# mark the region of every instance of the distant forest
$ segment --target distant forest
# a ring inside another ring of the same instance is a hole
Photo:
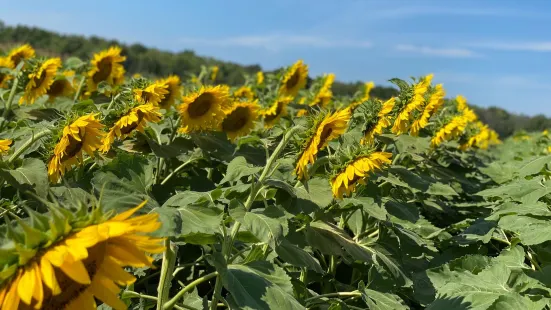
[[[29,43],[42,54],[60,55],[62,57],[76,56],[82,59],[89,59],[93,53],[113,45],[119,45],[123,50],[123,54],[127,56],[125,67],[129,74],[139,73],[154,76],[165,76],[171,74],[176,74],[182,77],[188,77],[193,73],[197,74],[201,69],[201,65],[210,66],[215,65],[219,66],[219,82],[231,85],[239,85],[244,83],[244,73],[253,74],[262,69],[259,65],[242,65],[235,63],[222,61],[209,57],[200,56],[189,50],[175,53],[147,47],[140,44],[124,44],[115,40],[108,40],[94,36],[87,37],[75,35],[63,35],[35,27],[19,26],[8,26],[0,20],[0,50],[15,43]],[[551,127],[551,119],[543,115],[537,115],[532,117],[510,113],[503,109],[496,107],[483,108],[474,106],[481,119],[499,133],[502,138],[512,135],[516,131],[522,130],[529,131],[540,131]],[[336,81],[333,87],[333,94],[343,96],[352,95],[363,85],[362,81],[351,83],[344,83]],[[372,91],[372,95],[383,99],[389,98],[398,92],[395,88],[377,86]]]

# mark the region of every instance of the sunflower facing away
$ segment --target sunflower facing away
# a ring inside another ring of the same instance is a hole
[[[372,128],[367,128],[361,142],[362,145],[369,145],[373,143],[375,135],[379,135],[383,133],[383,130],[391,125],[390,119],[388,115],[394,107],[395,103],[395,98],[393,97],[382,104],[381,108],[377,115],[377,119]]]
[[[159,106],[163,109],[168,110],[171,106],[175,104],[176,100],[182,96],[181,87],[181,81],[179,77],[175,75],[172,75],[168,77],[157,82],[162,85],[165,85],[168,92],[164,97],[159,103]]]
[[[234,91],[233,93],[233,97],[237,99],[245,99],[249,101],[253,100],[255,95],[250,86],[242,86],[241,87]]]
[[[182,100],[182,104],[178,105],[178,110],[181,116],[182,124],[181,132],[188,132],[208,130],[218,131],[225,116],[225,111],[231,107],[231,103],[229,99],[229,87],[220,85],[216,86],[202,86],[199,90],[187,95]]]
[[[136,131],[143,132],[147,122],[153,122],[155,123],[160,121],[162,116],[159,112],[159,107],[149,103],[132,108],[128,113],[116,121],[102,141],[102,146],[98,149],[104,153],[109,151],[113,142],[117,138],[123,140]]]
[[[15,48],[10,51],[7,57],[9,58],[12,64],[12,68],[14,68],[23,60],[29,59],[35,56],[35,51],[29,44],[25,44],[23,45]]]
[[[12,144],[12,140],[8,139],[0,139],[0,154],[5,153],[7,153],[9,151],[10,147]]]
[[[71,83],[66,77],[75,73],[70,71],[65,71],[62,75],[57,77],[51,85],[47,92],[49,99],[48,101],[51,102],[55,100],[55,98],[62,97],[69,97],[76,91]]]
[[[158,82],[154,82],[149,85],[143,89],[133,89],[134,97],[136,101],[142,104],[148,104],[157,105],[169,94],[168,85]]]
[[[45,61],[34,69],[33,72],[28,75],[29,80],[26,85],[23,96],[19,100],[19,104],[29,103],[33,104],[37,98],[47,93],[53,83],[57,73],[57,69],[61,67],[61,58],[52,58]]]
[[[274,126],[279,120],[283,116],[287,115],[287,105],[294,100],[292,97],[279,97],[273,103],[270,108],[262,110],[261,113],[262,117],[263,115],[265,128],[269,128]]]
[[[298,179],[301,180],[308,179],[307,166],[314,163],[317,157],[317,153],[328,145],[329,142],[339,137],[346,132],[351,115],[351,110],[347,108],[328,115],[324,118],[316,125],[313,134],[309,139],[297,162],[295,170]]]
[[[264,73],[262,71],[258,71],[256,75],[256,84],[258,85],[262,85],[264,82]]]
[[[162,238],[155,238],[144,235],[155,231],[161,226],[156,213],[130,217],[146,204],[145,200],[139,205],[109,219],[104,219],[105,215],[84,227],[76,221],[58,210],[52,219],[44,218],[50,228],[47,235],[38,229],[26,224],[24,230],[26,234],[51,236],[51,240],[43,240],[29,249],[27,244],[19,244],[14,240],[12,255],[15,259],[11,265],[0,266],[5,270],[0,277],[0,308],[8,310],[14,309],[63,309],[96,310],[96,299],[117,310],[127,309],[126,303],[119,299],[120,287],[134,283],[136,278],[123,267],[151,267],[153,260],[147,253],[162,253],[164,249]],[[62,223],[60,232],[56,221]],[[16,249],[25,249],[25,254],[19,254],[21,250]],[[90,223],[91,218],[84,222]]]
[[[85,115],[79,118],[63,129],[62,136],[54,149],[54,153],[49,162],[48,167],[48,172],[49,178],[52,183],[57,183],[61,177],[74,165],[83,164],[83,158],[84,152],[93,158],[94,152],[102,146],[102,138],[105,134],[102,130],[105,126],[96,118],[99,113]]]
[[[433,75],[429,74],[416,84],[414,85],[413,90],[413,96],[409,102],[405,105],[397,116],[395,120],[394,124],[391,130],[394,134],[398,135],[406,133],[408,130],[410,125],[409,123],[411,114],[415,110],[423,111],[423,107],[425,100],[424,95],[427,91],[433,77]]]
[[[288,69],[283,77],[279,90],[280,95],[295,97],[298,92],[301,89],[306,85],[308,73],[308,66],[304,64],[302,60],[298,60],[295,64]]]
[[[478,117],[474,111],[468,105],[465,97],[459,95],[456,97],[457,107],[458,111],[462,113],[463,113],[464,117],[470,122],[474,122],[478,120]]]
[[[331,90],[331,87],[334,81],[335,77],[334,73],[329,73],[331,74],[326,75],[323,83],[319,90],[316,94],[313,100],[310,104],[310,106],[316,106],[325,107],[328,105],[332,98],[333,94]]]
[[[369,173],[375,170],[380,170],[383,166],[391,163],[392,154],[387,152],[374,152],[373,154],[361,156],[348,163],[346,167],[330,180],[333,194],[335,198],[343,198],[344,193],[349,196],[355,191],[358,184],[365,184],[365,177],[369,175]]]
[[[13,78],[9,75],[9,74],[1,72],[0,73],[0,88],[7,88],[8,86],[8,81]],[[13,68],[13,62],[7,57],[0,57],[0,69],[4,68],[5,69],[9,69]]]
[[[426,105],[420,118],[416,120],[412,123],[410,131],[410,135],[414,136],[418,136],[421,129],[425,128],[428,124],[430,117],[436,113],[444,103],[445,91],[442,86],[442,84],[438,84],[435,87],[435,91],[431,95],[428,104]]]
[[[453,118],[438,131],[436,132],[431,140],[431,146],[435,147],[446,141],[449,141],[457,138],[462,135],[466,128],[468,121],[463,115],[458,115]]]
[[[224,120],[222,121],[221,130],[226,133],[227,137],[233,142],[239,137],[244,136],[251,132],[255,126],[255,122],[258,117],[259,105],[255,102],[240,102],[234,104],[226,113]]]
[[[122,84],[124,78],[125,70],[121,63],[125,61],[126,57],[121,55],[121,47],[110,47],[110,48],[94,55],[93,59],[91,61],[91,68],[88,72],[87,89],[89,93],[96,91],[99,83],[105,80],[109,85],[114,86]]]
[[[215,81],[219,72],[219,67],[217,66],[213,66],[211,69],[211,73],[210,77],[213,82]]]
[[[353,110],[358,107],[358,106],[364,102],[369,100],[370,98],[370,94],[371,90],[375,87],[375,85],[373,81],[368,82],[364,83],[364,86],[363,93],[360,99],[355,101],[350,104],[350,108]]]

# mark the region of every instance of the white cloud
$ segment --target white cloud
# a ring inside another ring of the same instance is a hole
[[[477,43],[473,43],[468,45],[468,46],[485,49],[489,49],[503,51],[518,51],[541,52],[551,52],[551,41],[543,41],[541,42],[499,42]]]
[[[239,47],[262,48],[269,50],[275,51],[287,48],[299,47],[322,48],[369,48],[372,46],[371,42],[363,40],[335,39],[331,39],[317,36],[299,35],[255,35],[253,36],[243,36],[219,38],[183,38],[178,41],[185,44],[209,46],[232,47]]]
[[[468,58],[477,57],[480,56],[473,51],[468,49],[458,48],[437,48],[426,46],[421,46],[405,44],[399,44],[394,48],[398,51],[430,56],[444,57],[455,58]]]

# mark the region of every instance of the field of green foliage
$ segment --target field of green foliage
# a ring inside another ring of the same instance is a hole
[[[318,77],[307,87],[308,66],[300,60],[276,74],[259,73],[245,77],[245,85],[233,87],[217,83],[218,67],[205,67],[191,77],[159,77],[127,76],[124,66],[125,57],[116,45],[85,59],[40,58],[30,45],[22,45],[0,55],[0,309],[321,309],[334,310],[357,309],[387,310],[394,309],[551,309],[551,137],[548,132],[520,133],[503,141],[481,121],[462,95],[448,100],[444,87],[432,73],[413,79],[389,79],[401,90],[395,98],[376,98],[369,95],[374,83],[367,82],[353,97],[334,96],[331,89],[335,76],[329,73]]]

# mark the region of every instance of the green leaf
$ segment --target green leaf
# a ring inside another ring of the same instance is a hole
[[[353,198],[346,198],[342,200],[341,205],[343,207],[349,204],[358,205],[362,206],[362,210],[371,216],[379,220],[384,221],[387,219],[387,213],[385,209],[376,202],[373,198],[369,197],[357,197]]]
[[[318,260],[309,253],[303,249],[285,239],[282,239],[281,243],[278,244],[275,250],[279,257],[286,262],[292,265],[299,267],[304,267],[316,272],[320,273],[324,273],[324,272]]]
[[[22,164],[22,165],[14,170],[0,169],[0,176],[11,185],[21,191],[33,191],[38,195],[42,197],[46,197],[49,187],[46,165],[41,160],[34,158],[24,158]]]
[[[245,157],[240,156],[233,159],[228,165],[226,173],[224,177],[219,183],[222,184],[228,182],[234,182],[238,180],[242,177],[249,176],[260,172],[264,168],[260,167],[255,167],[252,165],[247,163]]]
[[[182,222],[182,229],[181,233],[184,237],[189,234],[196,233],[214,234],[220,232],[220,227],[223,217],[223,212],[219,209],[193,205],[189,205],[178,208]]]
[[[194,145],[192,141],[188,139],[181,137],[177,137],[170,144],[166,144],[160,145],[157,141],[148,138],[147,141],[153,152],[157,157],[164,158],[174,158],[179,156],[189,151],[194,149]]]
[[[319,178],[313,178],[308,181],[306,190],[304,187],[299,187],[297,190],[297,195],[299,198],[306,199],[310,200],[320,207],[324,208],[332,202],[333,198],[331,187],[329,182],[327,179]]]
[[[159,214],[159,220],[162,224],[160,228],[151,234],[159,237],[172,237],[180,235],[182,231],[183,227],[182,228],[183,223],[180,212],[176,208],[166,207],[160,207],[152,210],[152,212]]]
[[[526,164],[522,165],[518,171],[518,175],[523,178],[530,175],[538,174],[551,160],[551,155],[546,155],[548,156],[539,157],[529,160]]]
[[[287,220],[283,216],[279,217],[271,217],[267,215],[261,210],[255,209],[250,212],[246,212],[243,218],[243,222],[242,223],[246,229],[250,231],[256,237],[263,242],[267,243],[274,250],[276,246],[276,242],[288,233],[288,229]]]
[[[361,290],[362,298],[366,303],[370,310],[406,310],[410,307],[406,307],[400,297],[393,294],[380,292],[366,288]]]

